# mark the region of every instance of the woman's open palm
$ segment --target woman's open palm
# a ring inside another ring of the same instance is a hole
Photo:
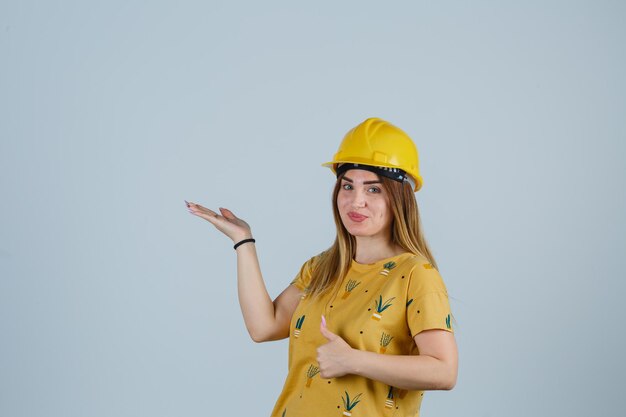
[[[219,208],[220,214],[198,204],[185,201],[190,213],[200,217],[206,220],[231,239],[235,243],[248,238],[252,237],[250,226],[243,220],[237,217],[229,210],[225,208]]]

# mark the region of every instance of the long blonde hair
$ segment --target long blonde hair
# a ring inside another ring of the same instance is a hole
[[[383,186],[387,192],[392,213],[391,236],[392,243],[401,247],[407,252],[424,256],[437,269],[436,262],[423,235],[417,204],[411,185],[407,182],[401,183],[383,176],[379,176]],[[337,286],[347,274],[356,250],[356,240],[347,230],[342,223],[337,205],[337,197],[341,188],[342,174],[337,179],[332,196],[333,214],[337,232],[336,239],[330,248],[320,254],[313,266],[311,281],[307,291],[310,295],[317,296],[323,294]]]

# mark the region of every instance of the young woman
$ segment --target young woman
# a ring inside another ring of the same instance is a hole
[[[329,166],[337,176],[333,197],[333,211],[337,232],[336,240],[330,248],[307,261],[291,284],[273,301],[267,292],[261,273],[250,226],[227,209],[220,208],[218,213],[194,203],[187,203],[190,212],[208,221],[233,241],[237,255],[238,295],[246,326],[253,340],[259,342],[289,338],[289,370],[284,387],[272,413],[272,417],[337,416],[369,417],[418,415],[424,390],[451,390],[456,383],[458,354],[451,324],[451,315],[446,288],[438,272],[436,263],[423,236],[414,193],[422,187],[422,180],[419,174],[417,149],[409,137],[400,129],[381,119],[370,118],[348,132]]]

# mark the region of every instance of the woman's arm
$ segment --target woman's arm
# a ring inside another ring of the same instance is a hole
[[[262,276],[254,243],[246,243],[237,247],[237,280],[239,301],[246,327],[252,339],[256,342],[260,342],[280,339],[288,337],[291,318],[303,292],[293,285],[284,290],[273,302],[268,293]],[[198,216],[208,221],[235,243],[252,237],[251,229],[245,221],[236,217],[229,209],[220,208],[221,216],[209,209],[194,203],[187,203],[190,213]]]
[[[453,333],[443,330],[425,330],[414,337],[419,349],[419,355],[389,355],[357,350],[353,350],[352,373],[383,382],[402,389],[413,390],[451,390],[456,384],[458,365],[457,348]]]
[[[245,244],[237,248],[237,262],[238,292],[239,302],[247,329],[252,339],[256,342],[260,342],[283,339],[289,336],[289,328],[292,316],[301,298],[302,291],[293,285],[289,286],[272,302],[265,286],[261,273],[255,246],[251,244]]]
[[[414,337],[419,350],[419,355],[390,355],[358,350],[352,348],[339,336],[329,331],[322,322],[321,331],[330,342],[318,348],[318,362],[320,366],[320,375],[325,378],[337,377],[349,374],[354,374],[382,382],[401,389],[412,390],[448,390],[453,388],[456,383],[458,366],[458,356],[456,342],[452,333],[444,330],[434,329],[421,332]]]

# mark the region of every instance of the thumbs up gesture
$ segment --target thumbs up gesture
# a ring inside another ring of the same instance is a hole
[[[317,359],[320,371],[320,376],[324,378],[330,378],[339,377],[348,374],[351,370],[350,365],[354,350],[339,336],[328,330],[324,315],[320,326],[320,330],[322,334],[329,342],[317,348]]]

